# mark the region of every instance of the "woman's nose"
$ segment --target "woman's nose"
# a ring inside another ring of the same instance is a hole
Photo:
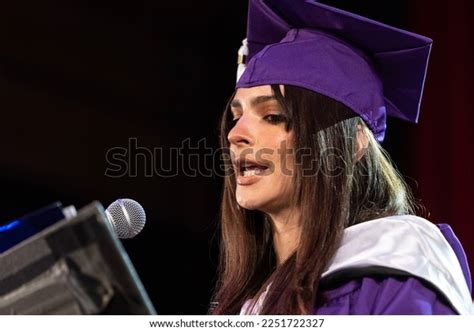
[[[254,139],[251,131],[250,124],[247,117],[246,119],[242,116],[235,124],[228,134],[227,138],[230,144],[238,146],[239,145],[250,145],[250,146],[254,143]]]

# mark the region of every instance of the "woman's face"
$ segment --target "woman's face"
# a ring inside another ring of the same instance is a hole
[[[231,103],[231,107],[234,123],[227,137],[229,142],[237,182],[236,193],[237,203],[242,207],[248,209],[257,209],[270,214],[276,213],[289,206],[290,199],[293,193],[293,183],[292,179],[294,167],[293,155],[291,150],[293,146],[293,138],[292,131],[286,131],[286,116],[274,96],[270,85],[247,88],[239,88],[236,92],[235,96]]]

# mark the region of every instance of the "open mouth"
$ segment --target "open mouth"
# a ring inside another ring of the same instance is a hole
[[[269,167],[263,164],[255,162],[256,161],[239,159],[235,161],[236,170],[237,168],[237,174],[240,176],[247,177],[259,175],[262,175]]]
[[[251,166],[253,167],[249,167],[245,168],[241,171],[242,175],[242,176],[246,177],[255,175],[259,175],[263,173],[266,169],[269,169],[266,167],[258,167]]]

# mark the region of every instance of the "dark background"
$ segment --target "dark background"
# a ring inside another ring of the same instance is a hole
[[[195,145],[205,137],[207,147],[217,147],[217,120],[235,84],[236,52],[245,36],[247,1],[174,1],[50,0],[38,1],[18,0],[0,3],[0,224],[57,200],[80,207],[97,199],[106,206],[118,197],[129,197],[141,202],[149,218],[145,230],[135,239],[123,242],[158,312],[162,314],[205,314],[214,283],[217,258],[215,234],[221,185],[221,178],[204,176],[146,177],[144,157],[139,155],[132,165],[137,171],[137,177],[106,177],[106,151],[114,147],[127,148],[129,138],[135,138],[139,147],[162,148],[166,156],[170,148],[178,148],[187,137]],[[437,223],[449,222],[463,243],[470,261],[474,265],[474,222],[471,211],[474,194],[473,111],[473,4],[466,0],[445,2],[396,0],[392,1],[322,1],[393,25],[429,36],[435,40],[425,90],[419,126],[391,120],[384,145],[426,209],[424,216]],[[170,157],[155,159],[169,165]]]

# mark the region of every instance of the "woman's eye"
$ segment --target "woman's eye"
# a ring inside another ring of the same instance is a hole
[[[265,120],[270,123],[274,124],[278,124],[284,122],[286,122],[286,118],[284,115],[276,114],[265,115],[264,120]]]

